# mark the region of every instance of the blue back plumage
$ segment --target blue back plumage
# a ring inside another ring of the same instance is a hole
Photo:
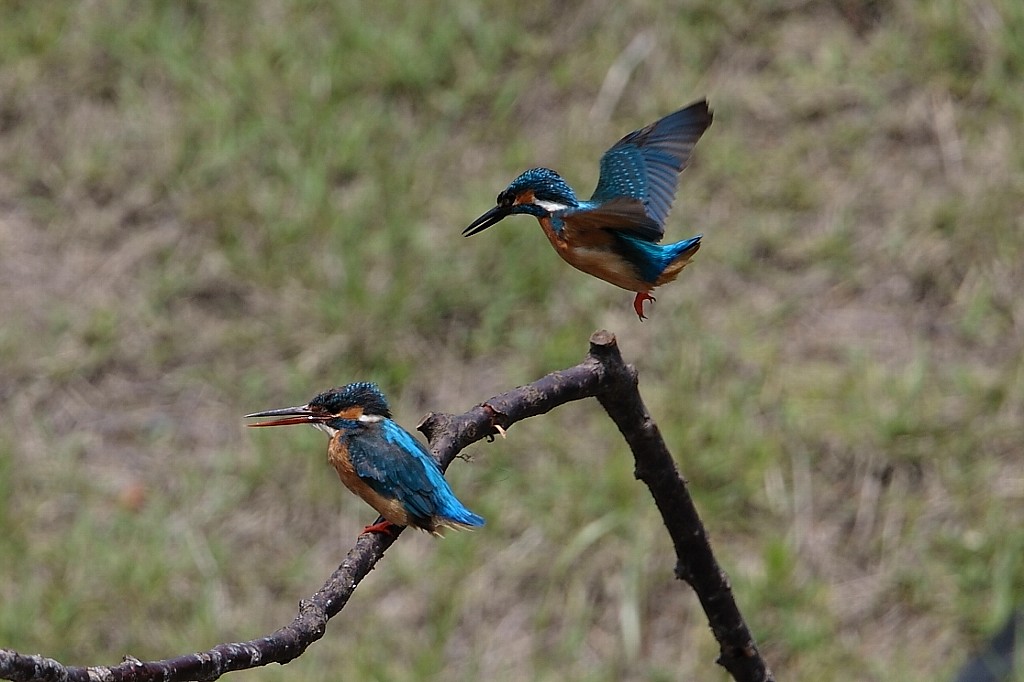
[[[626,135],[603,155],[598,184],[590,201],[600,204],[621,197],[627,197],[641,201],[649,218],[661,228],[659,239],[664,230],[664,224],[675,197],[678,175],[686,166],[693,148],[713,119],[706,102],[702,100],[667,116],[646,127]]]
[[[438,517],[468,526],[483,526],[485,519],[466,509],[455,496],[434,459],[419,441],[391,419],[386,418],[376,423],[363,425],[361,429],[346,432],[349,456],[357,474],[378,493],[390,499],[398,499],[412,517],[423,521]]]

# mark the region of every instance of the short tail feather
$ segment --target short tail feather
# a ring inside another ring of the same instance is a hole
[[[655,282],[655,287],[663,284],[674,280],[682,269],[689,263],[691,258],[700,249],[702,234],[697,236],[671,244],[662,247],[663,268]]]
[[[458,520],[446,517],[435,517],[432,528],[426,530],[432,534],[439,537],[443,537],[440,529],[451,529],[457,531],[462,531],[473,530],[485,524],[484,518],[467,511],[467,516],[462,517]]]
[[[699,249],[703,235],[699,234],[691,238],[663,246],[666,257],[666,266],[680,257],[690,257]]]
[[[454,515],[447,516],[440,520],[441,524],[460,530],[467,530],[485,525],[484,518],[464,508],[463,508]]]

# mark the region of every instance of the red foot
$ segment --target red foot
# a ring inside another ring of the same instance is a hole
[[[361,531],[360,535],[363,535],[371,533],[378,533],[388,535],[393,537],[396,535],[395,530],[399,527],[387,520],[383,520],[367,526]]]
[[[657,300],[647,292],[640,292],[637,293],[633,303],[634,309],[640,320],[646,319],[643,309],[643,303],[648,300],[653,302]]]

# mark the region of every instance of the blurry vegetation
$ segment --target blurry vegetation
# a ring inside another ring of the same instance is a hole
[[[164,657],[264,633],[289,620],[299,599],[318,588],[372,512],[342,489],[324,462],[325,441],[314,430],[245,433],[241,413],[303,401],[321,388],[357,379],[378,380],[410,429],[426,410],[462,411],[493,394],[579,360],[594,328],[610,328],[640,372],[642,393],[690,482],[742,607],[780,679],[941,680],[1024,594],[1024,145],[1024,6],[1017,0],[836,0],[830,3],[771,2],[375,3],[4,2],[0,45],[0,645],[84,665]],[[449,472],[459,496],[489,520],[485,530],[446,538],[404,537],[307,656],[245,676],[249,679],[722,680],[697,601],[672,576],[672,550],[623,444],[596,404],[575,404],[518,427]],[[531,219],[510,220],[472,240],[458,234],[520,170],[542,164],[558,168],[584,195],[595,185],[599,154],[623,134],[706,94],[717,114],[683,179],[667,237],[707,236],[697,261],[659,295],[648,323],[635,321],[628,295],[560,263]],[[591,114],[606,73],[641,31],[655,41],[606,119]]]

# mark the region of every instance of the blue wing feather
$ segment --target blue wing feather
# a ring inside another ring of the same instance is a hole
[[[603,203],[619,197],[630,197],[643,203],[647,214],[654,226],[638,236],[653,241],[659,240],[664,232],[664,224],[675,197],[678,175],[686,166],[693,148],[713,119],[706,102],[702,100],[673,113],[646,127],[628,134],[604,154],[601,161],[600,177],[590,203]]]
[[[412,516],[421,521],[439,517],[472,526],[483,526],[484,520],[464,507],[451,490],[438,465],[419,441],[390,419],[383,419],[379,425],[381,439],[369,434],[363,436],[353,435],[348,444],[350,459],[357,474],[378,493],[392,499],[398,499]]]

